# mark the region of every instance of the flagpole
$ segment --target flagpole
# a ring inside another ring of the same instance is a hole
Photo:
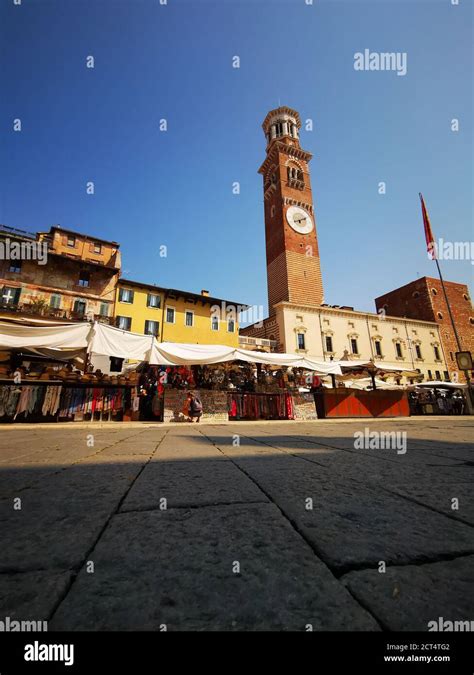
[[[437,247],[431,230],[431,226],[425,204],[421,193],[419,193],[422,208],[425,230],[425,235],[429,249],[431,246],[431,258],[435,260],[442,288],[450,319],[458,347],[458,351],[462,351],[462,348],[460,340],[455,324],[448,298],[438,258]]]
[[[439,263],[437,256],[435,259],[441,284],[450,319],[453,329],[458,347],[458,351],[463,351],[458,333],[455,324],[450,305],[448,299],[443,277],[441,271]]]
[[[425,235],[428,246],[434,246],[434,252],[431,248],[431,257],[435,260],[445,300],[448,312],[455,337],[459,352],[463,351],[460,339],[456,327],[448,298],[438,258],[436,244],[431,230],[431,226],[425,204],[421,193],[419,193],[422,208],[425,231]],[[464,373],[467,384],[467,394],[466,401],[469,413],[469,414],[473,414],[474,410],[473,391],[472,393],[469,371],[465,370]]]

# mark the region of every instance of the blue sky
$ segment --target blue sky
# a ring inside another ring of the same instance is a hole
[[[462,0],[454,7],[449,0],[379,0],[375,2],[307,0],[169,0],[165,6],[158,0],[25,0],[17,7],[12,0],[1,0],[0,30],[2,61],[0,223],[36,232],[57,224],[121,243],[124,277],[197,292],[205,288],[218,297],[267,306],[262,180],[256,172],[264,158],[265,144],[261,124],[267,112],[280,104],[297,108],[303,120],[313,119],[313,132],[301,131],[301,145],[315,156],[310,164],[326,302],[373,311],[374,297],[423,275],[435,275],[435,266],[426,256],[418,192],[424,193],[435,235],[451,241],[473,240],[472,67],[472,2]],[[407,73],[354,71],[355,51],[407,52]],[[470,284],[474,267],[469,261],[446,261],[443,265],[445,278]],[[95,195],[86,194],[87,181],[95,182]],[[13,119],[22,121],[22,132],[12,131]],[[95,69],[86,69],[86,57],[94,56]],[[231,68],[235,54],[242,60],[240,69]],[[451,131],[451,119],[459,119],[460,131]],[[241,184],[240,196],[231,191],[234,180]],[[168,131],[158,130],[161,118],[167,119]],[[380,181],[386,182],[386,195],[377,193]],[[159,257],[161,245],[167,246],[167,258]]]

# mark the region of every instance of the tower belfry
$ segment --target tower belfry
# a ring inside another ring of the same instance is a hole
[[[258,172],[263,175],[268,294],[270,315],[274,314],[274,304],[283,301],[319,307],[323,301],[323,292],[319,252],[308,164],[313,156],[301,148],[299,138],[301,122],[298,112],[284,105],[269,112],[262,125],[267,142],[266,157]]]

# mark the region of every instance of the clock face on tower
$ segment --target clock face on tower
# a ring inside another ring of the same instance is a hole
[[[300,234],[309,234],[313,228],[313,221],[311,215],[301,207],[291,206],[287,209],[286,216],[287,221],[291,228]]]

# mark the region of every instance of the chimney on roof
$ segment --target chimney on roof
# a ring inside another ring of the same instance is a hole
[[[200,291],[202,296],[207,296],[205,297],[209,296],[209,291],[204,289]]]

